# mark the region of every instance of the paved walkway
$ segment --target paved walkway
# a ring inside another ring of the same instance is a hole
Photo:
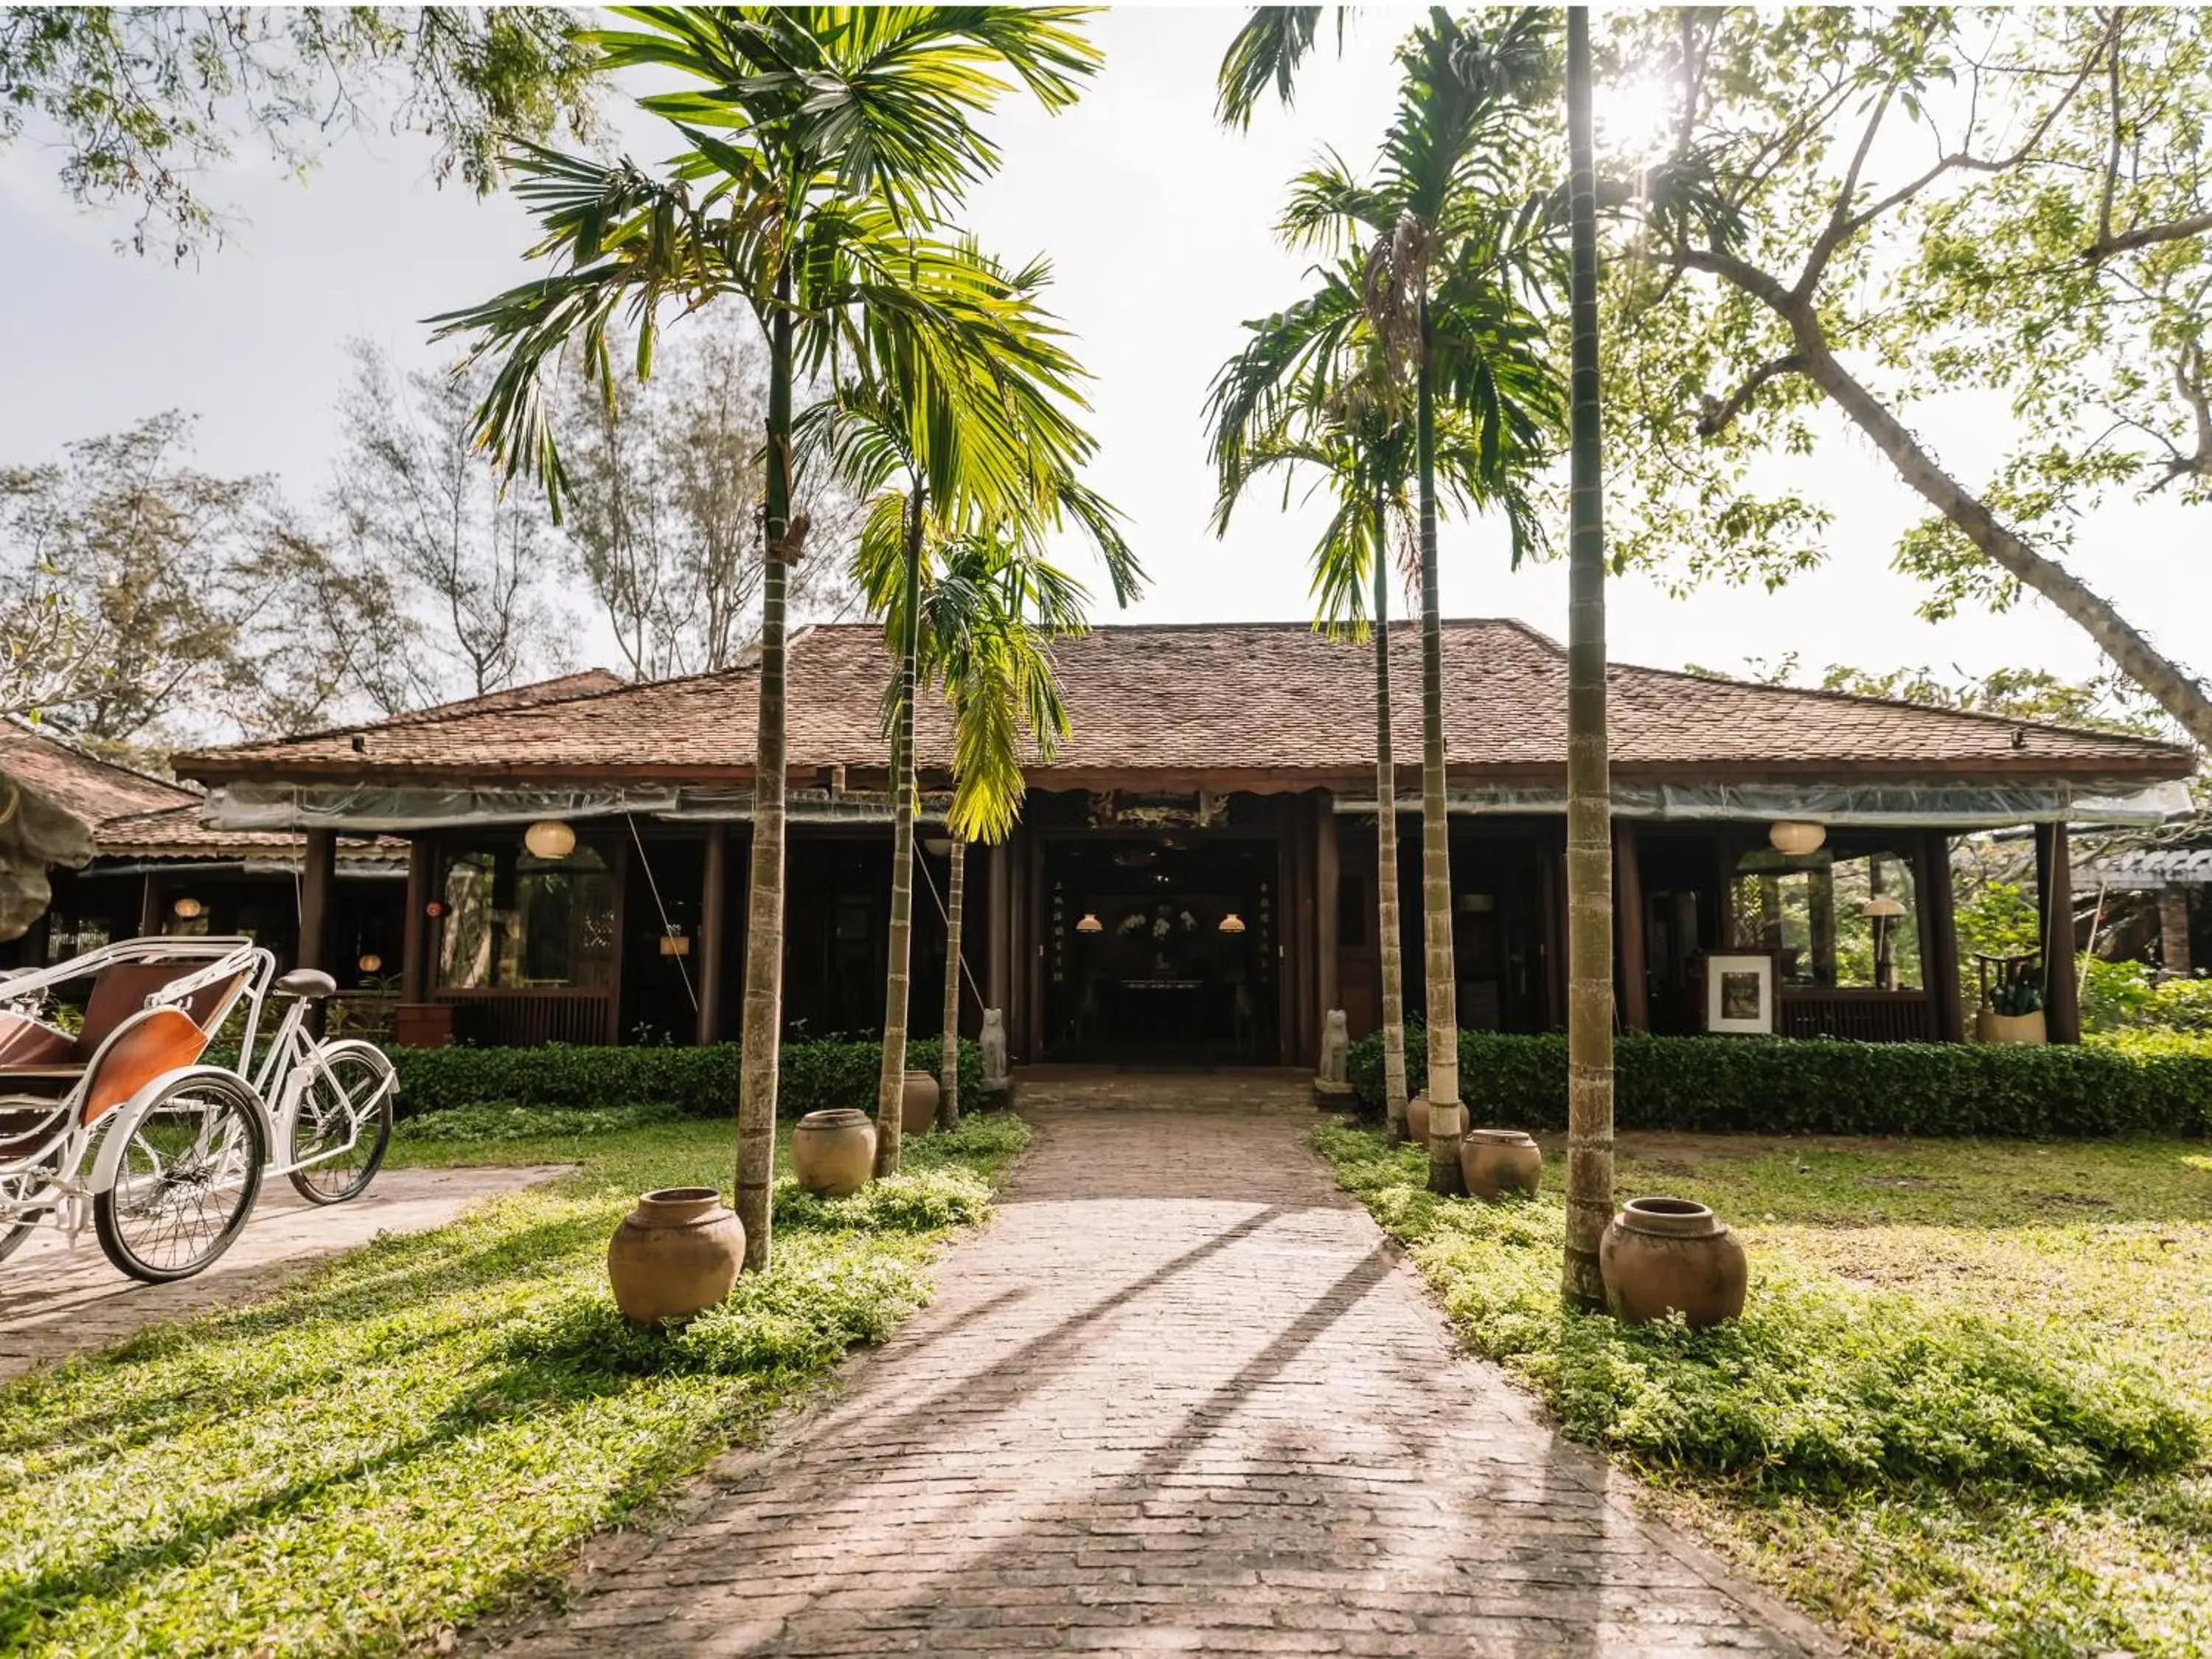
[[[108,1262],[88,1224],[73,1249],[59,1231],[41,1230],[0,1268],[0,1382],[21,1375],[37,1365],[118,1340],[147,1325],[240,1300],[272,1279],[308,1261],[366,1242],[381,1231],[404,1234],[443,1224],[477,1197],[515,1190],[562,1171],[554,1168],[515,1167],[382,1170],[363,1198],[343,1205],[318,1208],[301,1199],[286,1178],[267,1182],[245,1231],[216,1263],[196,1278],[164,1285],[144,1285],[123,1274]]]
[[[1497,1370],[1462,1353],[1419,1283],[1304,1144],[1312,1115],[1262,1109],[1279,1100],[1187,1115],[1055,1104],[1042,1079],[1024,1097],[1042,1132],[991,1227],[943,1264],[939,1298],[850,1372],[843,1395],[796,1420],[761,1450],[720,1465],[672,1528],[605,1541],[588,1561],[571,1609],[498,1634],[507,1656],[955,1655],[1011,1652],[1459,1655],[1797,1653],[1821,1640],[1804,1621],[1731,1583],[1704,1553],[1636,1517],[1601,1462],[1551,1436]]]

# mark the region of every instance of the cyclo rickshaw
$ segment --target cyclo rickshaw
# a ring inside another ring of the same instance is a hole
[[[313,1205],[341,1203],[365,1193],[386,1153],[397,1082],[388,1056],[365,1041],[316,1039],[307,1024],[308,1005],[335,992],[331,976],[311,969],[276,975],[273,954],[245,938],[149,938],[118,941],[52,967],[0,976],[0,1261],[15,1253],[38,1226],[59,1228],[74,1241],[89,1219],[106,1255],[121,1271],[149,1283],[187,1279],[221,1257],[244,1226],[267,1176],[283,1176]],[[55,988],[90,981],[80,1027],[71,1031],[47,1018]],[[207,1051],[243,1005],[235,1060],[214,1064]],[[264,1005],[272,994],[286,1006],[256,1056]]]

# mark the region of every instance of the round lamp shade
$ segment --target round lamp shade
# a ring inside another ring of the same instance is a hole
[[[380,971],[383,964],[380,955],[371,952],[364,954],[359,957],[357,964],[360,972],[368,975],[374,975]]]
[[[1870,918],[1898,919],[1905,916],[1909,912],[1899,900],[1887,894],[1877,894],[1869,898],[1863,909],[1863,914]]]
[[[173,915],[179,919],[187,920],[197,919],[204,914],[204,908],[202,902],[194,897],[187,896],[176,899],[172,907]]]
[[[1087,934],[1096,934],[1103,932],[1103,923],[1094,913],[1086,912],[1075,925],[1077,932]]]
[[[1246,925],[1238,915],[1233,911],[1224,915],[1217,924],[1218,932],[1234,935],[1246,931]]]
[[[1770,827],[1769,840],[1774,848],[1786,855],[1798,856],[1808,854],[1818,850],[1825,842],[1825,830],[1822,825],[1808,822],[1778,821]]]
[[[536,856],[550,860],[564,860],[574,849],[576,838],[573,827],[556,818],[532,823],[526,831],[524,840],[528,850]]]

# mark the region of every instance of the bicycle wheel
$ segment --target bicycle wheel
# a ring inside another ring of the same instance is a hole
[[[267,1150],[263,1124],[249,1090],[237,1079],[204,1074],[181,1076],[160,1090],[145,1110],[116,1131],[126,1133],[112,1186],[94,1197],[94,1218],[101,1248],[118,1268],[143,1281],[159,1283],[189,1278],[215,1261],[233,1243],[256,1201]]]
[[[319,1065],[311,1069],[287,1138],[284,1163],[305,1166],[291,1169],[289,1178],[300,1194],[312,1203],[326,1205],[346,1201],[364,1192],[383,1162],[392,1127],[392,1074],[389,1062],[374,1049],[349,1044],[323,1051]]]

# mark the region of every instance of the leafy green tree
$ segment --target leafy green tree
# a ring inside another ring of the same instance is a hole
[[[1641,505],[1613,544],[1619,560],[1673,561],[1689,575],[1779,581],[1820,562],[1828,514],[1798,491],[1759,488],[1759,462],[1812,452],[1815,410],[1831,409],[1867,438],[1930,512],[1899,546],[1896,567],[1929,585],[1922,613],[1940,617],[1972,601],[2002,609],[2029,590],[2053,604],[2199,742],[2212,742],[2212,704],[2199,681],[2077,569],[2075,532],[2087,509],[2131,493],[2202,504],[2212,491],[2212,389],[2201,342],[2212,316],[2212,180],[2203,139],[2212,114],[2212,26],[2201,9],[1800,9],[1776,14],[1716,9],[1620,15],[1610,46],[1623,77],[1641,77],[1666,115],[1652,133],[1624,135],[1610,204],[1625,224],[1610,292],[1618,349],[1610,384]],[[1945,453],[1947,432],[1911,425],[1912,405],[1939,391],[1976,387],[2001,395],[2014,417],[2001,460],[1982,478]]]
[[[435,171],[441,179],[455,171],[480,192],[496,184],[501,146],[514,137],[543,137],[563,119],[579,132],[595,127],[586,14],[560,7],[15,7],[0,12],[0,146],[27,135],[60,156],[60,181],[73,200],[93,204],[126,204],[138,210],[130,246],[185,258],[223,228],[222,211],[199,195],[197,176],[244,141],[259,142],[287,171],[304,172],[335,131],[379,122],[428,135],[439,147]]]
[[[1569,1306],[1594,1310],[1607,1305],[1598,1250],[1612,1214],[1613,1176],[1613,941],[1605,616],[1605,546],[1602,507],[1602,434],[1591,52],[1588,8],[1570,8],[1566,22],[1566,98],[1569,143],[1570,305],[1571,353],[1567,853],[1565,872],[1568,927],[1569,1170],[1562,1293]]]
[[[847,384],[870,367],[855,357],[890,332],[918,356],[959,355],[961,333],[939,301],[980,270],[961,250],[917,233],[939,222],[968,184],[995,167],[999,154],[975,122],[1018,82],[1053,110],[1067,105],[1099,61],[1071,9],[759,7],[625,9],[632,27],[599,35],[605,67],[676,76],[680,85],[641,101],[675,125],[688,147],[665,177],[529,147],[518,153],[518,192],[539,211],[548,275],[440,322],[501,362],[481,416],[483,432],[510,473],[535,472],[557,503],[565,479],[541,381],[549,364],[572,346],[602,381],[612,374],[607,337],[618,312],[636,329],[635,373],[649,376],[660,312],[732,300],[751,309],[769,342],[763,574],[737,1184],[749,1269],[768,1266],[782,960],[787,576],[804,552],[809,520],[793,510],[793,396],[803,377]]]

